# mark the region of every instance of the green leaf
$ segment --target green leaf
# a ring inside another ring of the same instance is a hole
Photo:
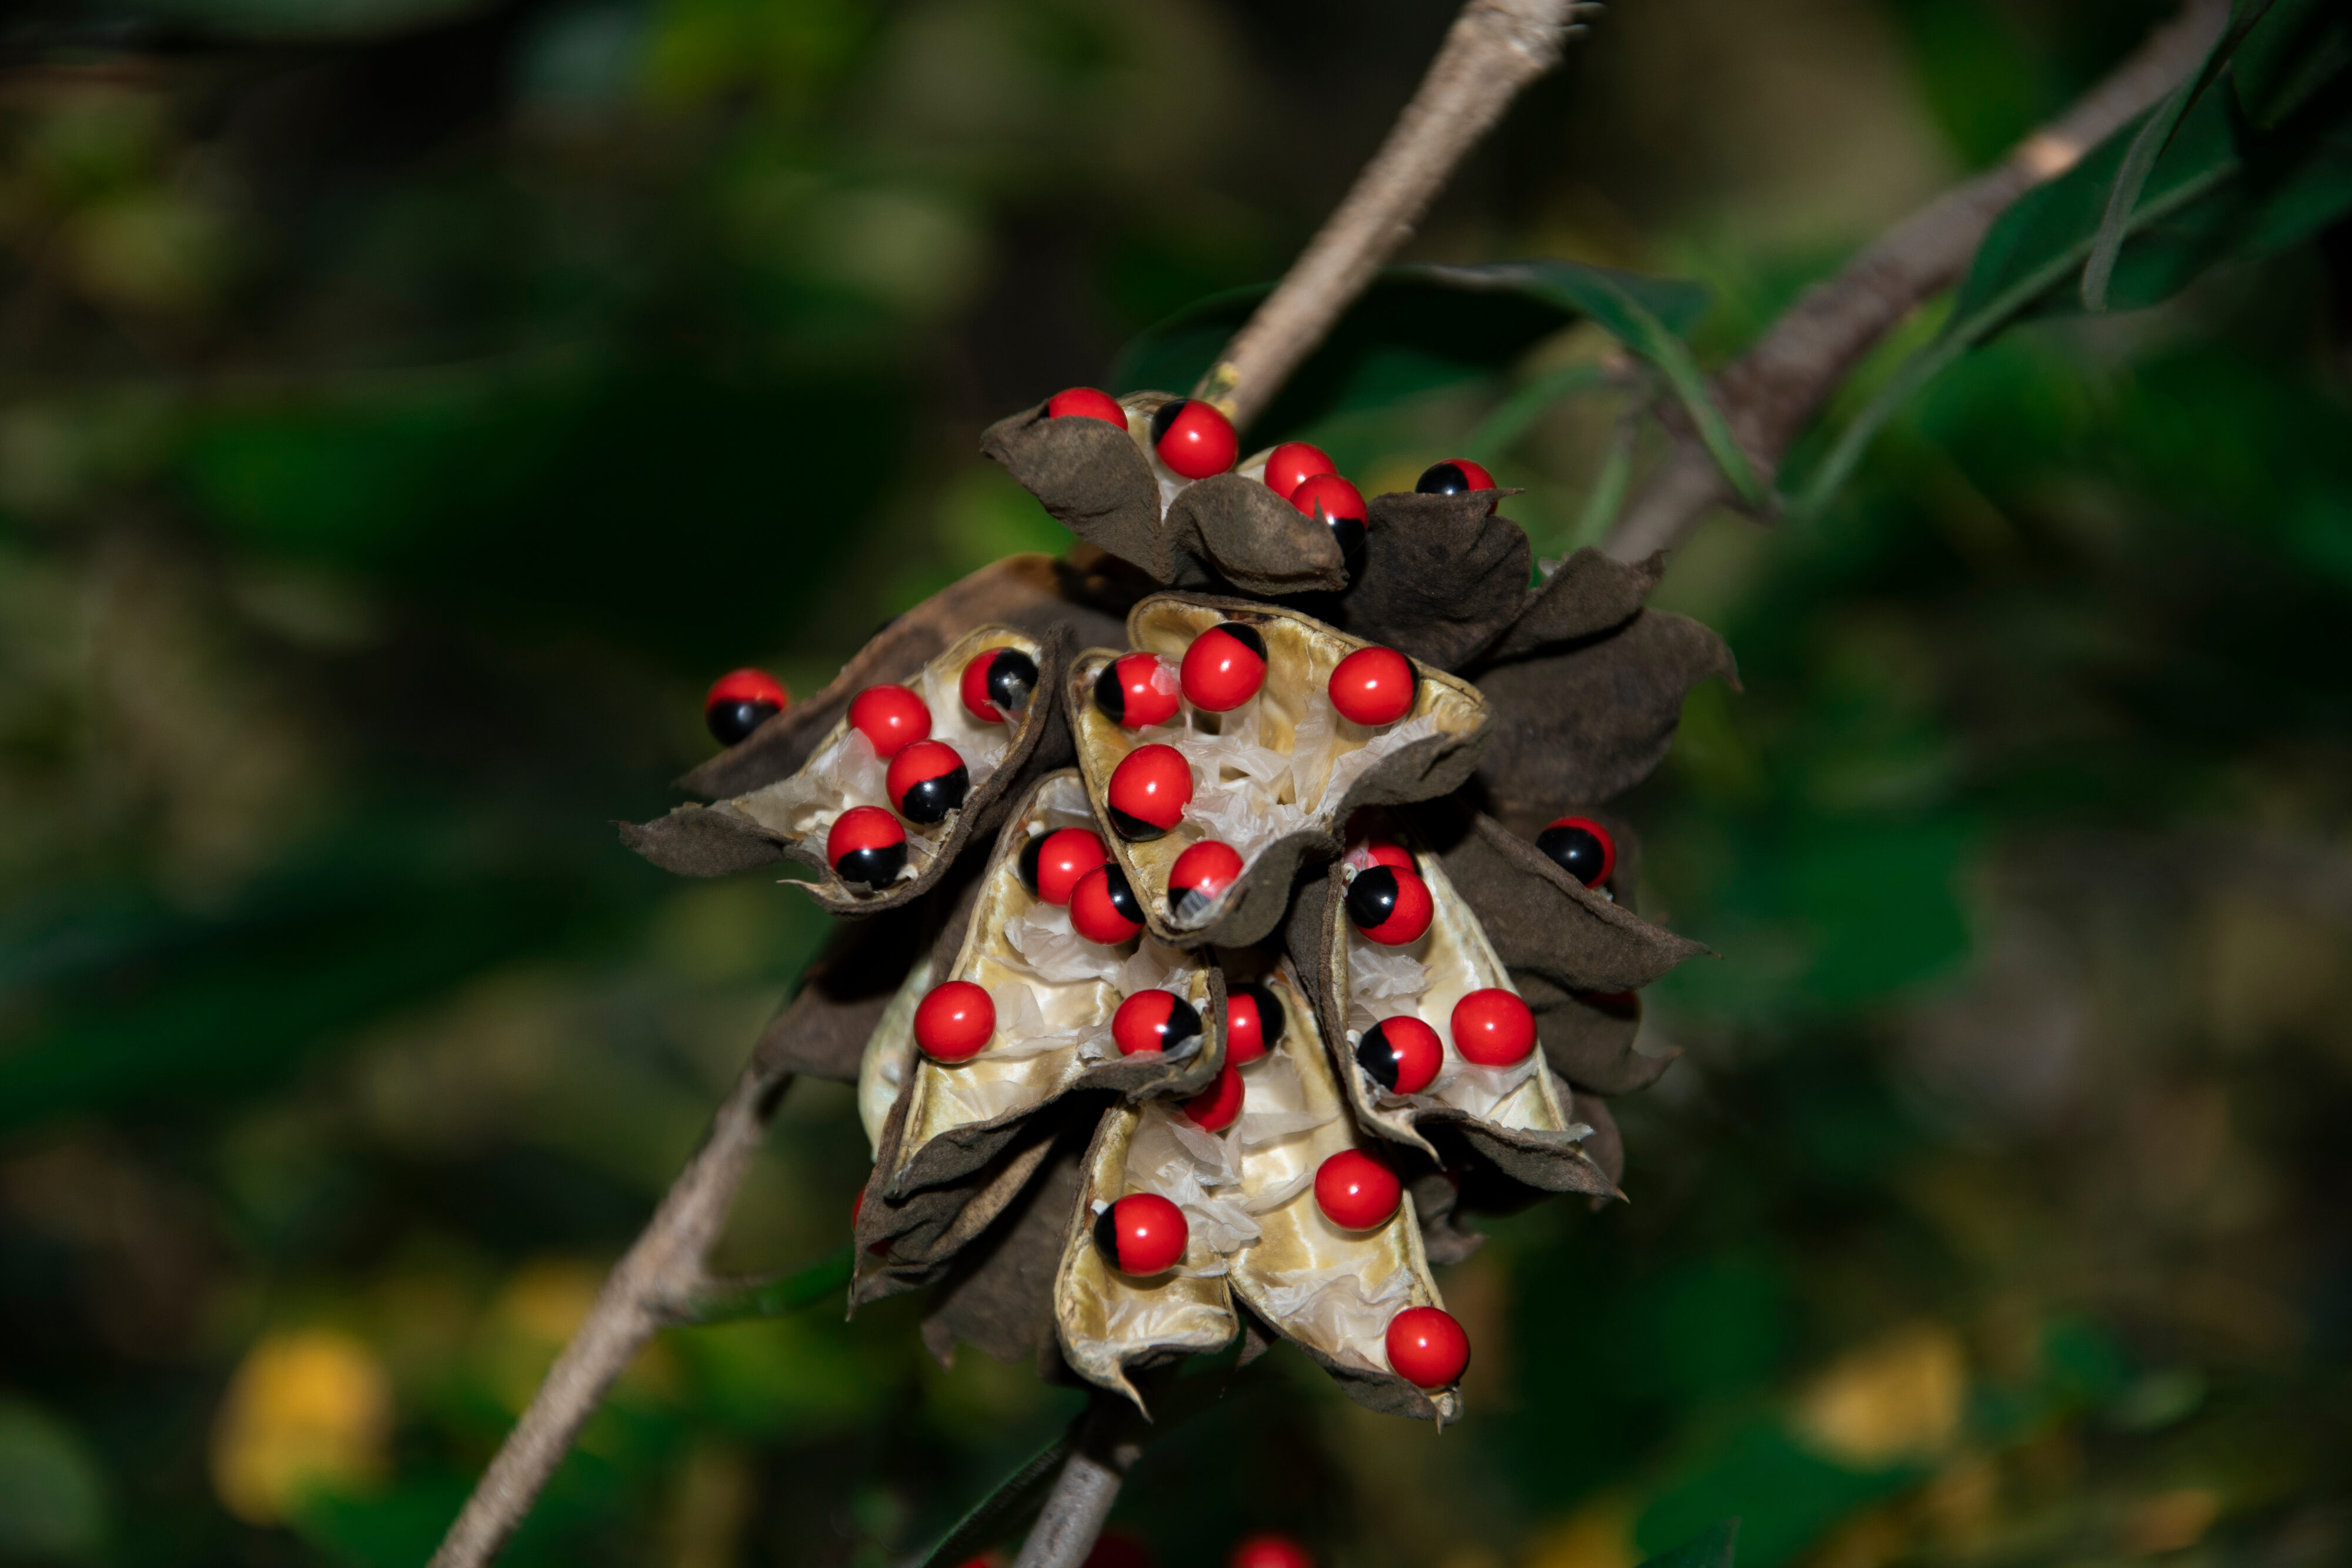
[[[1637,290],[1628,286],[1628,275],[1559,263],[1538,262],[1503,265],[1480,270],[1506,278],[1516,275],[1519,286],[1538,296],[1556,299],[1587,316],[1630,350],[1650,361],[1665,375],[1685,409],[1702,440],[1743,503],[1758,507],[1768,497],[1764,487],[1714,401],[1686,342]]]
[[[950,1568],[976,1555],[1003,1535],[1006,1524],[1041,1497],[1070,1453],[1081,1419],[1035,1453],[962,1516],[920,1560],[920,1568]]]
[[[2231,83],[2242,109],[2251,123],[2266,130],[2275,128],[2352,63],[2352,16],[2338,0],[2278,0],[2249,32],[2231,57]]]
[[[1556,403],[1581,392],[1608,386],[1612,379],[1607,368],[1591,361],[1571,364],[1540,376],[1517,391],[1484,421],[1462,445],[1463,455],[1476,462],[1490,463],[1504,454],[1544,412]]]
[[[1385,269],[1255,423],[1255,428],[1291,437],[1335,416],[1384,407],[1425,393],[1496,378],[1527,350],[1585,314],[1576,290],[1622,298],[1670,332],[1691,324],[1706,307],[1706,294],[1698,286],[1554,260],[1475,267],[1401,266]],[[1192,388],[1273,286],[1260,284],[1208,297],[1149,329],[1128,345],[1110,373],[1114,390]]]
[[[680,1322],[691,1326],[705,1326],[750,1319],[779,1316],[801,1311],[845,1288],[853,1273],[854,1251],[845,1246],[818,1261],[795,1271],[766,1279],[729,1282],[700,1292]]]

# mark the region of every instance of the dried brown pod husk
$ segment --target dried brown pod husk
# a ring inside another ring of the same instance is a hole
[[[1227,621],[1252,625],[1265,642],[1268,667],[1262,693],[1242,708],[1223,716],[1194,716],[1187,706],[1171,724],[1129,731],[1109,719],[1092,701],[1094,680],[1116,653],[1096,649],[1075,660],[1065,690],[1081,770],[1098,806],[1117,764],[1139,745],[1171,744],[1194,758],[1195,801],[1177,828],[1157,841],[1127,843],[1104,817],[1104,835],[1136,892],[1154,934],[1181,946],[1246,946],[1265,938],[1282,922],[1298,873],[1339,853],[1339,830],[1358,808],[1430,800],[1458,788],[1475,769],[1489,721],[1474,688],[1456,677],[1423,666],[1415,704],[1405,718],[1375,732],[1339,718],[1326,695],[1331,672],[1345,656],[1368,644],[1300,613],[1238,599],[1161,593],[1139,601],[1128,617],[1130,646],[1178,662],[1197,635]],[[1207,838],[1221,838],[1243,854],[1244,873],[1220,901],[1181,918],[1168,901],[1168,875],[1183,850]],[[1245,740],[1251,725],[1263,749],[1292,758],[1292,771],[1272,789],[1241,779],[1221,785],[1202,776],[1225,743]],[[1302,778],[1296,770],[1301,758],[1316,759]]]
[[[1000,421],[983,434],[982,447],[1076,536],[1136,566],[1161,584],[1203,586],[1222,581],[1253,594],[1276,595],[1343,587],[1345,565],[1330,535],[1255,479],[1233,472],[1189,483],[1158,463],[1149,448],[1149,417],[1173,394],[1143,392],[1120,400],[1129,413],[1127,436],[1104,420],[1048,417],[1044,404]]]
[[[1688,690],[1707,678],[1719,676],[1737,685],[1736,664],[1720,637],[1696,621],[1664,612],[1644,609],[1616,629],[1586,641],[1549,645],[1543,651],[1483,668],[1475,680],[1495,712],[1496,733],[1478,771],[1494,813],[1512,831],[1530,838],[1556,813],[1552,804],[1564,800],[1603,801],[1645,779],[1664,757]]]
[[[1193,1227],[1182,1262],[1161,1275],[1141,1280],[1120,1273],[1104,1258],[1092,1235],[1098,1209],[1138,1189],[1128,1181],[1128,1154],[1148,1108],[1126,1102],[1104,1115],[1081,1166],[1082,1192],[1070,1214],[1054,1289],[1054,1311],[1062,1357],[1082,1377],[1144,1406],[1130,1376],[1192,1354],[1216,1352],[1239,1332],[1222,1259]]]
[[[1690,957],[1710,951],[1704,945],[1648,922],[1601,891],[1585,887],[1539,850],[1493,818],[1453,800],[1424,807],[1412,817],[1417,829],[1437,850],[1451,883],[1475,916],[1493,951],[1514,977],[1538,975],[1561,989],[1586,992],[1624,992],[1647,985]]]
[[[1253,1313],[1329,1372],[1355,1401],[1375,1410],[1444,1422],[1460,1418],[1458,1390],[1423,1391],[1388,1370],[1384,1337],[1390,1318],[1409,1307],[1444,1305],[1430,1270],[1413,1196],[1408,1191],[1396,1216],[1369,1231],[1342,1230],[1323,1216],[1313,1192],[1313,1175],[1325,1159],[1351,1147],[1389,1157],[1359,1134],[1325,1050],[1312,1005],[1292,967],[1285,962],[1264,979],[1289,1015],[1289,1025],[1265,1058],[1241,1070],[1251,1092],[1258,1092],[1253,1079],[1286,1071],[1282,1105],[1322,1119],[1318,1124],[1239,1149],[1239,1191],[1263,1234],[1231,1256],[1232,1291]],[[1234,1130],[1245,1139],[1250,1133],[1246,1098],[1244,1120]]]
[[[798,989],[765,1027],[755,1049],[754,1059],[767,1070],[845,1082],[857,1082],[866,1047],[909,973],[920,963],[942,917],[941,896],[903,905],[875,920],[836,927]]]
[[[1567,990],[1533,973],[1515,973],[1514,979],[1536,1017],[1541,1043],[1552,1068],[1579,1091],[1579,1115],[1588,1103],[1585,1091],[1607,1096],[1635,1092],[1655,1082],[1681,1055],[1680,1048],[1667,1048],[1653,1055],[1635,1049],[1642,1029],[1643,1003],[1639,991],[1604,992]]]
[[[1584,547],[1559,563],[1541,584],[1527,594],[1525,604],[1504,635],[1482,655],[1486,661],[1497,663],[1532,653],[1547,646],[1588,639],[1623,624],[1640,612],[1664,573],[1666,557],[1660,551],[1639,562],[1619,562],[1592,547]]]
[[[1302,606],[1353,635],[1397,649],[1427,664],[1451,672],[1465,669],[1505,635],[1527,605],[1533,557],[1526,536],[1517,525],[1495,512],[1499,493],[1488,491],[1453,496],[1391,493],[1370,498],[1362,561],[1351,586],[1334,598],[1303,601]]]
[[[1409,948],[1383,949],[1361,937],[1346,917],[1343,896],[1351,868],[1336,864],[1323,881],[1302,891],[1289,927],[1292,956],[1311,986],[1336,1072],[1360,1125],[1445,1164],[1445,1155],[1429,1134],[1456,1138],[1515,1181],[1544,1190],[1620,1196],[1579,1145],[1589,1129],[1573,1116],[1574,1094],[1537,1051],[1517,1068],[1483,1068],[1463,1061],[1450,1039],[1451,1010],[1460,997],[1476,988],[1513,988],[1508,974],[1436,856],[1410,842],[1435,910],[1429,932]],[[1414,1012],[1435,1031],[1445,1051],[1445,1065],[1429,1089],[1410,1097],[1387,1093],[1356,1065],[1355,1050],[1362,1030],[1385,1017]]]
[[[1081,1160],[1091,1141],[1097,1116],[1071,1115],[1031,1181],[979,1240],[961,1253],[926,1306],[921,1331],[925,1344],[943,1365],[951,1365],[955,1345],[967,1343],[1000,1362],[1034,1361],[1054,1352],[1053,1291],[1070,1215],[1082,1200]]]
[[[1008,800],[1043,769],[1063,766],[1068,759],[1066,721],[1055,697],[1069,656],[1066,634],[1055,628],[1042,641],[1008,625],[975,627],[922,666],[906,683],[923,695],[933,716],[932,739],[944,740],[962,755],[975,778],[964,804],[934,826],[906,823],[908,861],[898,879],[881,889],[846,883],[835,873],[824,854],[826,831],[852,805],[891,806],[881,785],[886,768],[844,713],[793,775],[710,807],[687,805],[651,823],[621,830],[629,846],[666,868],[688,875],[718,875],[785,861],[814,870],[815,880],[797,883],[836,915],[873,915],[918,899],[940,880],[974,838],[994,831]],[[996,648],[1015,648],[1037,663],[1040,683],[1029,704],[1002,725],[983,724],[965,711],[958,691],[961,672],[970,660]],[[980,761],[992,749],[996,756],[983,777]]]
[[[1016,803],[983,872],[960,946],[908,977],[869,1042],[861,1078],[861,1108],[868,1115],[894,1071],[899,1082],[877,1140],[877,1169],[856,1227],[860,1251],[852,1300],[859,1302],[930,1281],[1012,1202],[1046,1153],[1055,1127],[1039,1113],[1068,1098],[1102,1091],[1138,1098],[1193,1093],[1213,1077],[1223,1059],[1222,979],[1212,965],[1145,938],[1107,952],[1071,936],[1068,946],[1055,946],[1055,925],[1066,933],[1066,913],[1043,904],[1019,880],[1018,855],[1033,831],[1092,820],[1078,777],[1066,768],[1040,780]],[[999,1038],[971,1061],[950,1065],[925,1058],[911,1042],[914,1009],[925,991],[948,979],[971,980],[998,998]],[[1203,1024],[1197,1044],[1166,1055],[1106,1055],[1108,1020],[1126,994],[1163,981],[1194,1006]],[[1025,1024],[1015,1007],[1025,995],[1035,1013]]]
[[[1124,610],[1133,595],[1075,561],[1024,552],[984,566],[883,624],[828,685],[769,719],[743,741],[699,765],[677,780],[678,789],[707,800],[730,799],[792,776],[833,729],[857,692],[876,684],[907,682],[975,627],[992,623],[1011,626],[1042,642],[1056,627],[1067,629],[1071,647],[1093,646],[1117,635]]]

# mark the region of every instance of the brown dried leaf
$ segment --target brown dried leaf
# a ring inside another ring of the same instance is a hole
[[[1542,585],[1528,594],[1520,613],[1500,641],[1484,653],[1486,662],[1498,662],[1524,656],[1551,644],[1582,641],[1621,625],[1638,612],[1664,573],[1666,556],[1661,551],[1638,563],[1618,562],[1591,546],[1570,555]]]
[[[1490,511],[1496,499],[1490,492],[1447,497],[1397,492],[1370,499],[1363,560],[1352,586],[1334,599],[1307,601],[1305,607],[1353,635],[1397,649],[1440,670],[1461,670],[1496,643],[1522,613],[1532,572],[1530,546],[1519,526]]]
[[[1128,433],[1096,418],[1048,418],[1044,403],[997,422],[983,434],[982,449],[1043,504],[1046,511],[1080,538],[1140,568],[1159,582],[1172,582],[1192,561],[1163,520],[1160,486],[1150,460]]]
[[[971,1344],[1001,1363],[1033,1360],[1054,1340],[1053,1288],[1071,1212],[1083,1197],[1080,1160],[1092,1138],[1095,1122],[1079,1115],[1065,1130],[1029,1184],[975,1245],[966,1249],[931,1298],[921,1325],[924,1343],[942,1365],[950,1365],[958,1342]]]
[[[1641,1030],[1642,1004],[1639,992],[1596,993],[1568,990],[1535,973],[1515,974],[1515,979],[1537,1019],[1540,1040],[1554,1070],[1577,1088],[1611,1095],[1635,1092],[1654,1082],[1681,1055],[1680,1048],[1670,1048],[1654,1056],[1633,1049]]]
[[[1169,506],[1167,526],[1179,548],[1192,552],[1226,581],[1246,594],[1270,598],[1317,591],[1339,591],[1348,584],[1345,561],[1329,528],[1304,515],[1258,480],[1230,472],[1187,486]]]
[[[1607,800],[1643,780],[1662,760],[1676,727],[1684,696],[1697,683],[1717,675],[1737,685],[1736,664],[1720,637],[1696,622],[1662,611],[1643,611],[1613,634],[1485,669],[1475,682],[1496,711],[1496,734],[1479,770],[1497,817],[1528,835],[1555,817],[1558,801]]]
[[[754,1057],[766,1070],[855,1083],[864,1049],[901,983],[931,938],[942,914],[940,900],[896,909],[881,919],[837,928],[794,995],[762,1030]]]
[[[1550,858],[1491,818],[1448,800],[1416,812],[1416,824],[1438,848],[1448,877],[1477,918],[1496,955],[1513,976],[1538,975],[1560,989],[1593,992],[1629,992],[1651,982],[1688,958],[1707,951],[1704,945],[1654,925],[1617,902],[1566,875]]]
[[[742,742],[696,768],[677,781],[680,789],[708,799],[736,797],[793,774],[845,714],[851,697],[869,685],[906,681],[974,627],[992,622],[1013,627],[1040,640],[1055,626],[1068,626],[1073,648],[1117,639],[1123,602],[1102,602],[1107,586],[1070,562],[1034,553],[1011,556],[983,567],[885,624],[824,689],[772,717]]]

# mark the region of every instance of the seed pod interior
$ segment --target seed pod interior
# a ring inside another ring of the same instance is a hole
[[[1181,822],[1160,839],[1132,842],[1108,830],[1105,837],[1141,898],[1152,930],[1170,940],[1237,946],[1262,939],[1280,919],[1290,879],[1300,861],[1336,853],[1335,831],[1356,806],[1426,800],[1458,787],[1475,767],[1488,719],[1483,701],[1469,684],[1423,665],[1412,708],[1395,723],[1370,728],[1341,718],[1327,695],[1331,672],[1350,653],[1368,645],[1307,617],[1248,601],[1163,593],[1141,601],[1129,616],[1132,646],[1178,663],[1198,636],[1229,622],[1254,630],[1265,647],[1265,679],[1258,694],[1230,712],[1210,716],[1182,705],[1171,722],[1126,730],[1092,701],[1094,680],[1118,654],[1094,650],[1075,660],[1066,690],[1081,767],[1095,799],[1104,801],[1118,765],[1140,746],[1174,746],[1192,767],[1194,794]],[[1222,899],[1189,911],[1171,906],[1168,874],[1183,851],[1207,838],[1228,843],[1244,859],[1244,873]],[[1252,896],[1253,873],[1263,859],[1272,884]]]
[[[1129,1374],[1185,1354],[1214,1352],[1229,1343],[1239,1328],[1223,1275],[1224,1262],[1198,1222],[1191,1223],[1184,1260],[1171,1270],[1143,1278],[1119,1272],[1104,1255],[1095,1237],[1100,1209],[1130,1194],[1155,1190],[1129,1180],[1129,1153],[1146,1116],[1166,1117],[1162,1106],[1120,1103],[1104,1117],[1082,1167],[1086,1192],[1072,1216],[1055,1283],[1054,1310],[1062,1352],[1071,1367],[1090,1381],[1143,1405]]]
[[[1262,1233],[1232,1259],[1233,1290],[1256,1314],[1341,1378],[1352,1396],[1375,1408],[1450,1421],[1460,1416],[1458,1392],[1425,1394],[1391,1373],[1382,1341],[1391,1318],[1410,1306],[1444,1306],[1424,1257],[1412,1197],[1404,1194],[1396,1213],[1378,1228],[1359,1231],[1341,1228],[1322,1213],[1314,1188],[1315,1175],[1328,1157],[1352,1148],[1380,1154],[1350,1120],[1306,994],[1287,962],[1264,980],[1293,1021],[1266,1057],[1240,1070],[1249,1088],[1243,1118],[1231,1136],[1239,1144],[1239,1192]]]
[[[1454,1008],[1469,992],[1491,988],[1517,992],[1482,930],[1434,854],[1409,841],[1417,872],[1428,886],[1434,912],[1426,935],[1404,947],[1383,947],[1358,933],[1344,910],[1347,867],[1335,867],[1323,913],[1324,1027],[1339,1065],[1339,1077],[1360,1120],[1386,1136],[1438,1155],[1421,1130],[1424,1124],[1458,1124],[1490,1153],[1496,1139],[1520,1152],[1537,1176],[1512,1170],[1521,1180],[1549,1188],[1612,1192],[1574,1146],[1590,1130],[1572,1118],[1572,1092],[1547,1066],[1540,1048],[1510,1067],[1478,1066],[1465,1060],[1451,1033]],[[1445,1058],[1436,1080],[1423,1092],[1404,1096],[1386,1091],[1356,1063],[1356,1049],[1365,1030],[1396,1014],[1417,1017],[1436,1033]]]

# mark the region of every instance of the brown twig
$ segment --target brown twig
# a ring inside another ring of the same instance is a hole
[[[1812,287],[1716,380],[1715,393],[1731,429],[1760,472],[1769,476],[1815,413],[1864,355],[1924,300],[1958,282],[1997,214],[2031,188],[2057,176],[2196,68],[2220,35],[2230,9],[2226,0],[2190,0],[2108,77],[2059,117],[2021,141],[1999,166],[1943,193],[1895,225],[1832,277]],[[1708,509],[1731,498],[1719,469],[1695,436],[1683,435],[1612,528],[1603,548],[1617,559],[1634,559],[1683,542]]]
[[[1126,1476],[1142,1452],[1144,1424],[1137,1410],[1123,1398],[1097,1391],[1075,1445],[1023,1546],[1013,1568],[1080,1568],[1098,1538]]]
[[[790,1080],[763,1051],[754,1056],[716,1113],[709,1133],[660,1203],[643,1232],[609,1275],[591,1309],[499,1450],[431,1561],[434,1568],[478,1568],[490,1560],[516,1529],[602,1399],[655,1331],[688,1315],[709,1281],[705,1260]]]
[[[1339,207],[1194,390],[1244,427],[1260,412],[1371,280],[1381,263],[1406,240],[1464,156],[1491,129],[1520,89],[1552,68],[1581,8],[1574,0],[1469,0],[1411,101]]]

